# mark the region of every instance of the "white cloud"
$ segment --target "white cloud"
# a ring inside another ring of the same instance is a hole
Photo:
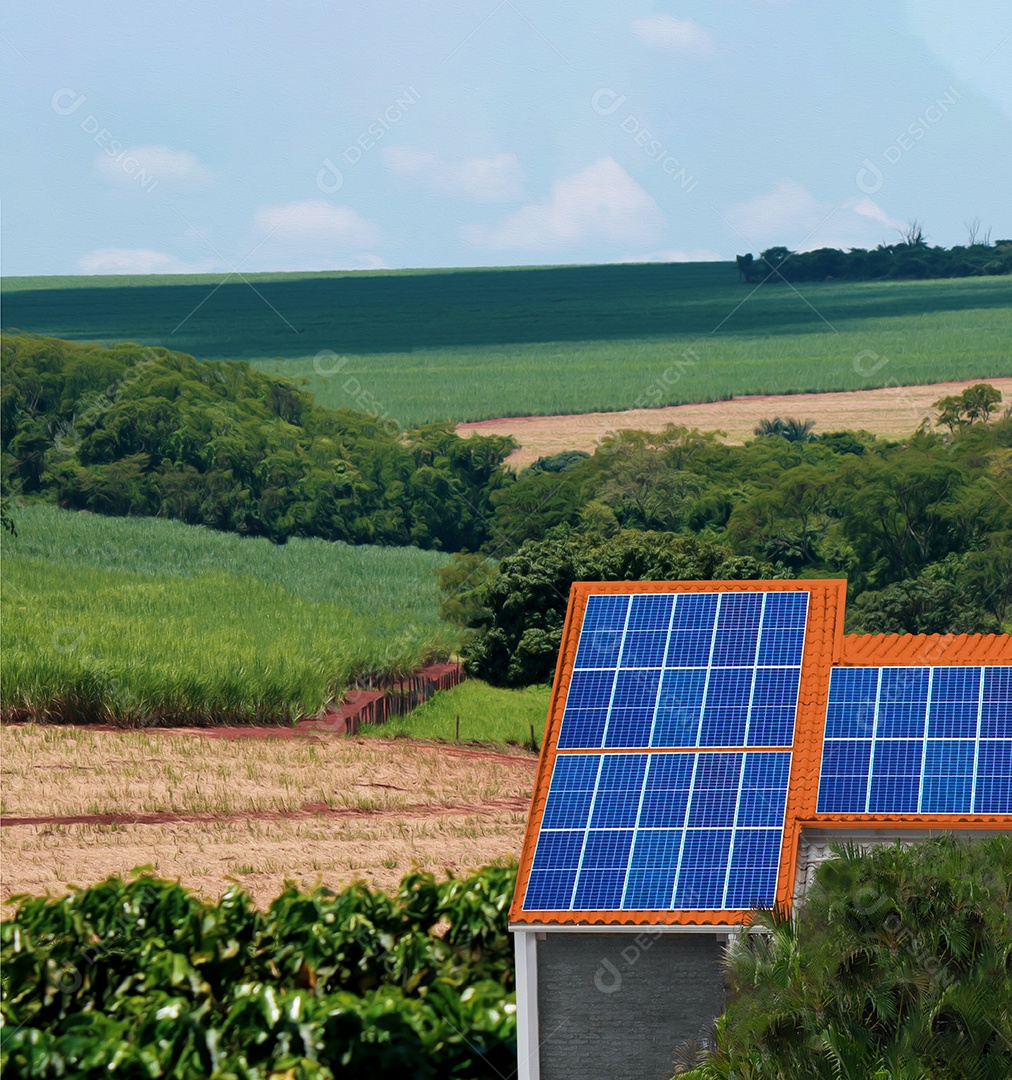
[[[370,270],[387,269],[388,265],[381,255],[373,253],[363,253],[357,255],[352,258],[352,269],[359,269]]]
[[[334,205],[321,198],[288,203],[262,206],[254,213],[254,223],[261,233],[277,242],[304,245],[315,245],[337,243],[350,248],[368,247],[381,238],[377,227],[363,218],[347,205]]]
[[[725,210],[724,217],[738,235],[739,244],[760,247],[770,244],[783,245],[802,251],[825,247],[873,247],[880,243],[894,241],[902,222],[892,218],[882,207],[869,197],[851,197],[836,205],[817,199],[807,188],[793,180],[783,180],[772,190]]]
[[[657,14],[632,21],[632,32],[648,45],[685,55],[701,58],[711,56],[715,50],[713,38],[698,24],[691,20],[677,18],[669,14]]]
[[[904,223],[890,217],[885,210],[866,195],[864,198],[848,200],[844,205],[854,213],[861,217],[867,218],[886,226],[891,230],[901,229]]]
[[[794,233],[799,229],[811,228],[818,224],[820,213],[819,203],[804,186],[791,179],[779,182],[772,192],[759,195],[748,201],[732,207],[724,214],[732,227],[740,232],[747,241],[782,236],[788,232]]]
[[[430,152],[400,147],[388,147],[383,150],[384,161],[390,171],[405,179],[424,184],[438,192],[468,198],[480,202],[510,202],[521,199],[526,174],[518,158],[513,153],[501,153],[492,156],[453,160],[445,160]]]
[[[556,181],[547,202],[526,205],[494,226],[470,226],[461,231],[464,239],[477,246],[494,250],[516,249],[532,251],[546,251],[593,240],[648,243],[654,240],[663,222],[663,217],[656,203],[615,160],[607,156],[580,172]]]
[[[187,263],[168,254],[148,248],[104,248],[94,250],[80,257],[77,262],[78,270],[84,274],[181,274],[210,272],[215,268],[211,262]]]
[[[643,254],[632,256],[619,260],[625,263],[684,263],[697,262],[724,261],[724,257],[708,248],[698,248],[689,250],[675,249],[662,249]]]
[[[96,170],[104,179],[121,184],[155,182],[191,186],[201,186],[211,181],[211,174],[195,155],[187,151],[177,151],[167,146],[159,145],[120,148],[111,140],[96,160]]]

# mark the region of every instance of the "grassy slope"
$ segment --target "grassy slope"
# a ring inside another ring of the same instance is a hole
[[[317,710],[358,672],[412,669],[434,652],[445,652],[455,644],[454,633],[435,617],[437,593],[433,572],[447,557],[414,549],[356,548],[320,541],[294,540],[283,547],[159,520],[114,519],[32,505],[17,511],[18,538],[2,538],[4,615],[0,639],[4,660],[0,690],[5,709],[29,701],[33,709],[70,717],[76,708],[87,718],[163,715],[176,720],[278,718]]]
[[[360,735],[385,738],[398,735],[446,740],[455,740],[459,716],[459,738],[465,742],[481,742],[529,744],[532,725],[539,746],[543,736],[550,695],[549,685],[514,690],[494,687],[479,680],[468,680],[449,691],[439,692],[428,702],[404,717],[398,717],[381,726],[360,728]]]
[[[251,286],[214,277],[10,279],[4,286],[4,325],[76,340],[128,340],[169,346],[208,358],[232,357],[306,380],[323,404],[379,410],[407,425],[429,420],[580,411],[717,399],[735,394],[864,388],[1012,374],[1012,285],[1004,278],[878,283],[827,283],[753,290],[738,283],[733,264],[706,263],[413,272],[253,275]],[[349,358],[338,373],[326,379],[314,370],[313,357],[325,349]],[[671,365],[690,350],[693,363],[679,369]]]

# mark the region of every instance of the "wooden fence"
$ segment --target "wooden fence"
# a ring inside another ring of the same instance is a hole
[[[398,680],[385,687],[372,690],[353,690],[348,693],[340,709],[348,734],[356,734],[362,724],[382,724],[392,717],[404,715],[430,699],[437,691],[450,689],[460,683],[464,677],[460,664],[434,664],[411,676]]]

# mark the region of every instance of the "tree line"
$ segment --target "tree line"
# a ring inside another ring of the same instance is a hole
[[[659,433],[625,431],[606,437],[592,455],[570,453],[540,460],[490,497],[494,510],[485,554],[458,555],[443,572],[444,615],[472,629],[466,664],[473,675],[513,686],[551,676],[571,580],[809,577],[848,578],[848,632],[947,633],[999,632],[1012,628],[1012,415],[996,412],[998,390],[983,384],[938,402],[941,429],[924,424],[904,440],[885,440],[862,431],[815,434],[810,423],[796,420],[762,422],[757,438],[741,446],[724,445],[718,435],[672,425]]]
[[[403,434],[364,413],[322,408],[293,382],[259,372],[243,362],[204,362],[182,353],[128,344],[105,348],[28,335],[4,335],[1,346],[3,386],[0,407],[3,491],[50,499],[63,506],[112,515],[161,516],[282,542],[293,536],[451,550],[478,547],[487,540],[491,493],[509,480],[500,465],[515,443],[503,436],[458,437],[449,425],[433,425]]]
[[[825,248],[798,253],[784,246],[775,246],[761,252],[758,257],[750,253],[736,257],[740,277],[747,284],[841,280],[862,281],[896,279],[922,279],[1012,274],[1012,240],[976,242],[975,235],[968,244],[949,248],[929,245],[920,226],[914,223],[897,243],[879,245],[876,249],[855,248],[848,250]]]

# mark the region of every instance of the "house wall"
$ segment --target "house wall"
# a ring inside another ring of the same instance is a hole
[[[538,1036],[541,1080],[660,1080],[671,1077],[677,1049],[687,1043],[703,1044],[708,1038],[714,1021],[724,1007],[725,985],[721,962],[726,934],[658,932],[646,928],[639,933],[565,932],[538,934],[537,951]]]

